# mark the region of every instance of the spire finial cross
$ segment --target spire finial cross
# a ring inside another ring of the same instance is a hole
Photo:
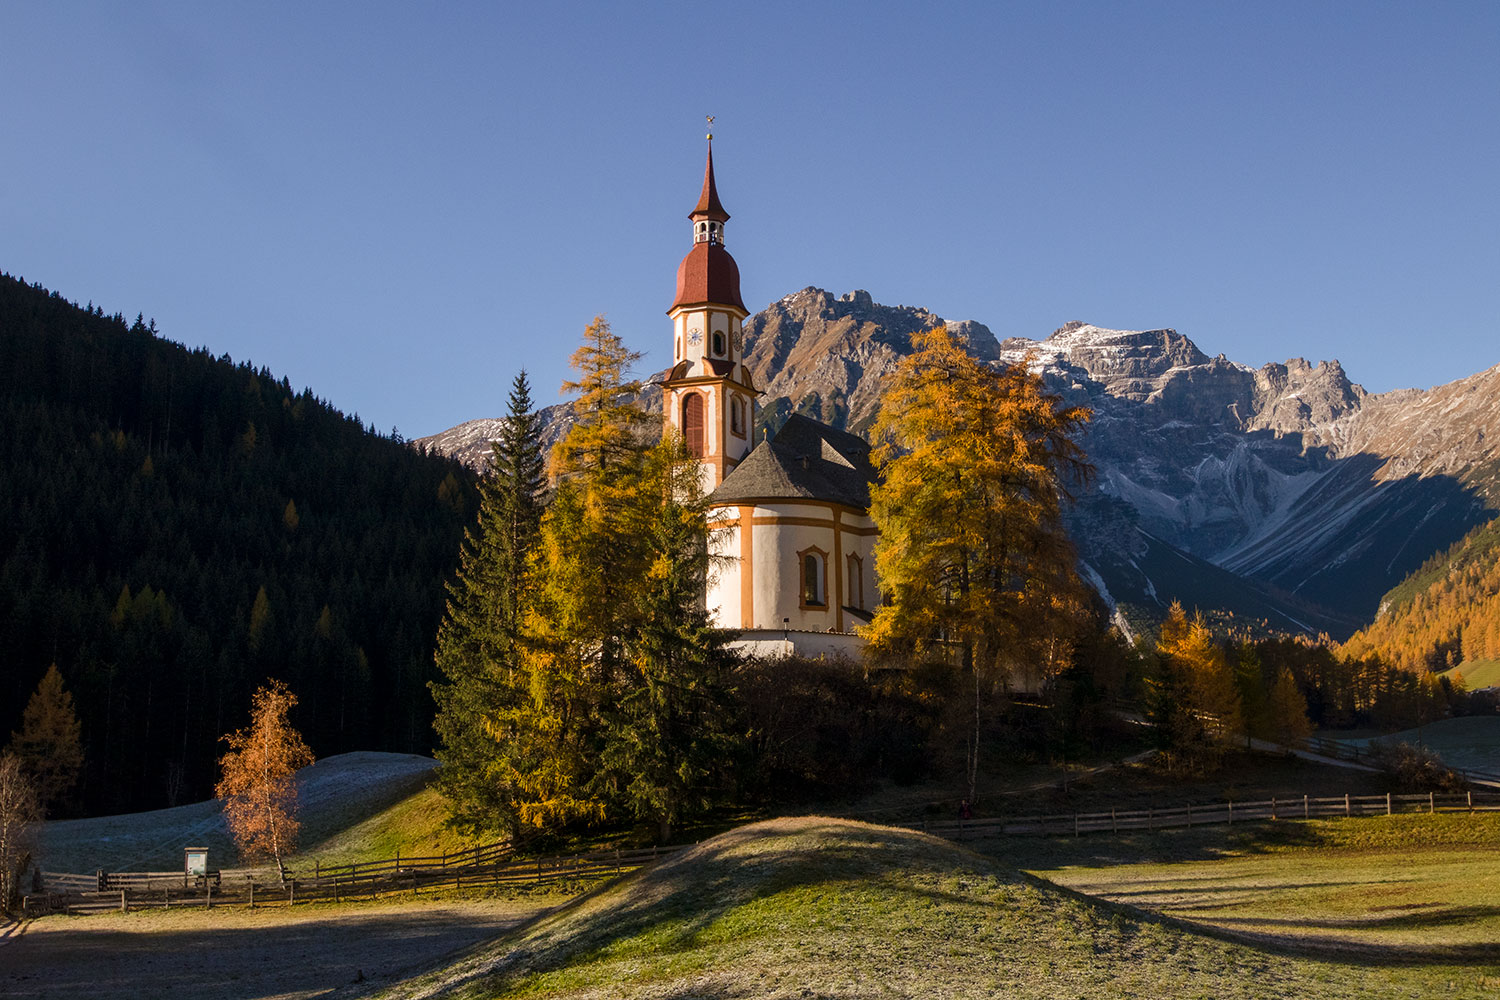
[[[711,129],[712,125],[715,120],[715,116],[711,115],[706,115],[706,120],[710,130],[707,137],[710,141],[713,137]]]

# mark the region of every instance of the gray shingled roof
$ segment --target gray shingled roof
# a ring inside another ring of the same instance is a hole
[[[829,501],[867,511],[870,501],[869,486],[878,478],[869,458],[870,446],[863,439],[801,415],[793,415],[774,437],[757,445],[709,497],[714,503],[801,498]]]

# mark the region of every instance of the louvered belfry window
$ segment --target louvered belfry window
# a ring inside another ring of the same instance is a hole
[[[694,391],[685,395],[682,406],[682,424],[684,437],[689,451],[693,456],[701,458],[704,454],[704,412],[703,397]]]

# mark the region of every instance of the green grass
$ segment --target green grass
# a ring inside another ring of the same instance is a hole
[[[1500,960],[1490,915],[1446,911],[1451,945],[1414,961],[1375,961],[1367,954],[1298,947],[1291,933],[1252,943],[1227,938],[1229,920],[1264,916],[1254,909],[1223,910],[1218,924],[1197,924],[1091,898],[1024,874],[1006,863],[912,831],[813,817],[760,823],[729,832],[473,951],[449,967],[393,987],[385,996],[484,997],[863,997],[870,996],[1072,998],[1491,996],[1500,986]],[[1288,843],[1266,855],[1282,867],[1268,869],[1266,899],[1297,900],[1297,885],[1333,881],[1341,851]],[[1455,868],[1434,861],[1411,876],[1436,895],[1454,889]],[[1399,877],[1399,851],[1381,848],[1390,858],[1384,869],[1368,856],[1347,875]],[[1140,874],[1141,884],[1155,894],[1175,869],[1159,866]],[[1333,868],[1297,882],[1297,862],[1321,857]],[[1396,932],[1407,949],[1429,948],[1437,932]],[[1458,907],[1486,908],[1479,885],[1465,890]],[[1230,876],[1248,880],[1258,859],[1244,857]],[[1107,880],[1108,869],[1078,871],[1080,882]],[[1188,869],[1189,885],[1207,896],[1203,873]],[[1124,880],[1104,887],[1122,896],[1131,890]],[[1401,904],[1420,914],[1415,889]],[[1469,838],[1494,833],[1488,828],[1463,834]],[[1293,905],[1291,919],[1308,919]]]
[[[380,860],[393,857],[398,852],[407,857],[432,856],[455,852],[474,845],[444,825],[447,815],[445,802],[435,788],[424,787],[364,820],[347,827],[299,854],[291,864],[298,870],[316,863],[325,866]]]
[[[1479,660],[1467,661],[1459,666],[1446,671],[1442,674],[1451,678],[1461,677],[1467,690],[1472,691],[1483,688],[1500,686],[1500,659],[1493,660]]]
[[[1033,869],[1039,876],[1092,897],[1122,903],[1265,948],[1291,950],[1304,955],[1348,956],[1371,965],[1423,968],[1432,975],[1500,962],[1500,851],[1500,815],[1480,814],[1473,816],[1404,816],[1266,824],[1227,838],[1217,856],[1184,857],[1181,843],[1160,845],[1177,860],[1100,864],[1098,856]],[[1066,846],[1059,846],[1054,864],[1066,857]]]

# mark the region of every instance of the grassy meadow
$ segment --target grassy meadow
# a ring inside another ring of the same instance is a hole
[[[1492,818],[1434,817],[1455,820],[1437,848],[1391,847],[1424,831],[1393,825],[1351,841],[1336,833],[1328,844],[1269,836],[1259,855],[1244,852],[1243,840],[1210,856],[1207,829],[1179,862],[1108,869],[1063,864],[1035,875],[1018,870],[1004,843],[984,844],[982,853],[908,830],[816,817],[765,821],[730,831],[467,953],[455,963],[377,994],[386,997],[829,997],[1204,998],[1493,996],[1500,991],[1500,927],[1486,893],[1496,869],[1488,862],[1461,892],[1462,859],[1496,837]],[[1191,919],[1204,899],[1214,905],[1220,894],[1227,902],[1212,921]],[[1214,892],[1214,864],[1223,864],[1224,894]],[[1353,922],[1350,941],[1338,940],[1338,921]],[[1059,857],[1065,846],[1040,844]],[[1088,850],[1110,849],[1101,837]]]

